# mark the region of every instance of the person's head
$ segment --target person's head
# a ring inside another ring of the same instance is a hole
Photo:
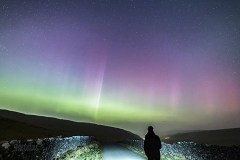
[[[153,127],[151,126],[149,126],[148,129],[148,131],[153,131]]]

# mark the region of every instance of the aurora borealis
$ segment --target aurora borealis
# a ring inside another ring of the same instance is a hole
[[[187,0],[172,1],[114,0],[110,1],[58,0],[1,0],[0,6],[0,108],[26,113],[49,116],[77,121],[84,121],[121,127],[140,134],[146,131],[146,125],[153,124],[157,131],[188,129],[211,129],[239,127],[240,115],[240,2],[236,0],[229,1]]]

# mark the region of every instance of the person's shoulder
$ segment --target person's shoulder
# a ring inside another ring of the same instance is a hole
[[[160,139],[158,135],[155,135],[155,138]]]

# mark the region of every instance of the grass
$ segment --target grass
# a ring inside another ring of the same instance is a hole
[[[8,141],[16,139],[21,140],[31,139],[42,138],[58,136],[59,135],[57,132],[47,129],[39,127],[34,126],[23,122],[20,122],[6,118],[2,117],[0,117],[0,141]]]
[[[59,157],[58,160],[79,160],[77,159],[86,160],[102,160],[103,156],[102,147],[101,143],[96,141],[93,141],[88,144],[88,145],[80,147],[77,147],[77,149],[67,151],[67,152]]]

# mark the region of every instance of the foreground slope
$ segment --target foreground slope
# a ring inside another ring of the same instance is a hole
[[[61,135],[64,137],[69,136],[80,135],[93,136],[100,141],[107,142],[113,142],[125,139],[141,139],[139,136],[125,130],[117,128],[106,126],[88,123],[76,122],[54,118],[40,116],[32,115],[28,115],[16,112],[5,110],[1,110],[0,108],[0,116],[6,119],[13,120],[17,123],[12,124],[10,123],[9,122],[8,126],[0,126],[1,127],[2,127],[0,130],[3,130],[5,135],[10,132],[10,133],[15,132],[22,132],[22,130],[11,130],[12,128],[21,123],[21,125],[27,125],[31,125],[35,127],[44,129],[48,132],[47,133],[43,135],[49,134],[49,136],[55,136],[56,134]],[[32,128],[31,132],[36,134],[38,136],[36,131]],[[28,136],[27,134],[25,138],[30,138],[30,137],[26,137]],[[22,126],[19,128],[24,127]],[[8,137],[4,137],[7,138],[8,140]]]
[[[15,139],[27,139],[25,138],[31,139],[47,137],[52,136],[57,136],[60,135],[56,132],[55,131],[40,127],[39,127],[25,123],[26,122],[21,122],[7,118],[0,116],[0,141],[7,141]]]

